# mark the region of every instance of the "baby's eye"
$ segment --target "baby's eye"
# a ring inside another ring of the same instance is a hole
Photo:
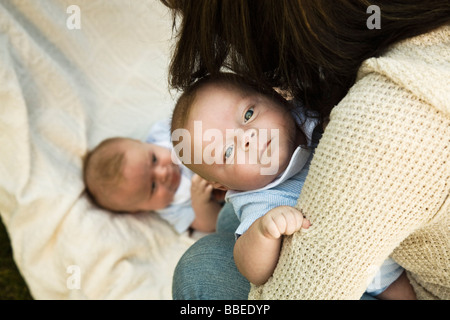
[[[157,159],[155,155],[153,153],[152,158],[152,163],[156,163],[157,161]]]
[[[229,157],[233,154],[233,150],[234,146],[232,145],[228,147],[225,152],[224,157],[225,163]]]
[[[152,182],[151,189],[151,193],[153,193],[156,187],[156,183],[154,182]]]
[[[245,114],[244,117],[245,122],[246,122],[253,116],[254,110],[253,112],[253,107],[249,109],[248,109]]]

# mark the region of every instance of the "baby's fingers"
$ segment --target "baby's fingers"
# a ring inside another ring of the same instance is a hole
[[[194,174],[191,179],[191,182],[194,184],[198,183],[202,180],[203,180],[199,175],[195,174]]]
[[[287,206],[279,206],[269,211],[261,220],[262,232],[266,237],[278,239],[282,235],[291,235],[296,232],[303,228],[307,229],[310,225],[309,221],[303,217],[302,213],[298,210],[293,207]]]
[[[287,223],[286,230],[284,234],[289,235],[293,234],[294,232],[298,231],[303,228],[304,229],[305,229],[309,228],[311,224],[310,223],[305,217],[304,219],[302,212],[292,207],[288,207],[287,206],[285,216],[286,214],[286,219]]]
[[[290,235],[299,230],[302,228],[304,219],[300,211],[292,207],[288,207],[286,210],[286,217],[287,225],[285,235]]]
[[[203,192],[212,192],[212,185],[206,180],[199,176],[200,175],[195,174],[191,179],[192,185],[193,186],[199,190]]]
[[[308,229],[311,225],[310,221],[302,216],[302,224],[301,228],[306,229]]]
[[[295,209],[291,207],[283,207],[283,211],[282,215],[284,219],[285,223],[283,230],[279,230],[285,235],[291,235],[301,227],[301,220],[299,223],[299,218]]]

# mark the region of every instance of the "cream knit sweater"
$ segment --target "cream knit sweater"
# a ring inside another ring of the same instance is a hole
[[[330,121],[317,149],[305,184],[297,205],[312,223],[308,233],[298,233],[285,238],[277,267],[273,275],[264,286],[252,287],[249,297],[253,299],[359,299],[380,265],[390,255],[408,271],[408,275],[419,299],[450,299],[450,25],[434,31],[396,44],[383,57],[367,59],[361,66],[357,81],[343,100],[333,110]]]

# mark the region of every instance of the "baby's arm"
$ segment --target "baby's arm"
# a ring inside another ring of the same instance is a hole
[[[195,215],[195,219],[191,225],[193,229],[204,232],[211,232],[215,231],[217,219],[222,206],[212,197],[212,192],[213,190],[212,185],[198,175],[194,175],[191,180],[192,181],[191,188],[191,202]]]
[[[300,211],[290,206],[280,206],[271,210],[262,217],[256,220],[243,235],[240,236],[236,242],[234,249],[234,257],[236,265],[241,273],[252,283],[256,285],[260,285],[266,282],[272,274],[276,266],[280,252],[282,235],[290,235],[302,228],[308,228],[310,225],[309,221],[305,219]]]

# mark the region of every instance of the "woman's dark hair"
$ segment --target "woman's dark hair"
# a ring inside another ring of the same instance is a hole
[[[258,82],[261,87],[268,86],[288,90],[291,95],[304,101],[307,106],[318,111],[325,117],[342,98],[353,84],[360,64],[367,58],[380,55],[390,45],[401,40],[429,31],[450,21],[450,0],[341,0],[337,1],[325,0],[160,0],[174,12],[174,29],[177,33],[177,41],[169,70],[171,87],[183,90],[199,78],[226,69]],[[366,13],[369,5],[376,5],[380,10],[380,29],[368,29],[367,21],[373,12]]]

